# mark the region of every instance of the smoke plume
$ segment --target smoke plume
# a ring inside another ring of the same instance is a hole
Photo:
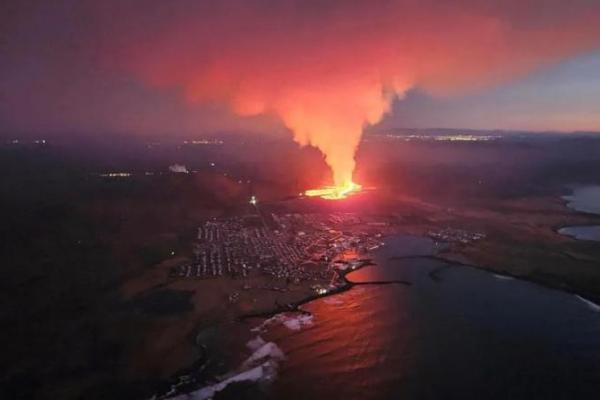
[[[334,185],[342,185],[351,181],[355,164],[354,157],[364,126],[380,121],[395,98],[401,98],[409,89],[418,87],[436,96],[447,96],[516,79],[536,69],[600,46],[600,6],[589,0],[562,1],[552,0],[506,0],[501,2],[468,0],[440,1],[393,0],[383,1],[311,1],[227,0],[221,1],[183,1],[105,2],[96,13],[110,29],[101,36],[109,62],[154,86],[179,90],[192,102],[224,102],[241,115],[272,114],[280,118],[300,145],[311,145],[319,148],[332,171]]]

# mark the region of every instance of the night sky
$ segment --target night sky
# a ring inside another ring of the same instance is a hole
[[[230,129],[267,132],[292,130],[298,143],[312,143],[323,149],[334,136],[349,135],[351,147],[365,124],[380,124],[384,127],[449,127],[542,130],[600,130],[600,4],[597,0],[413,1],[299,1],[276,0],[169,1],[81,0],[9,1],[0,4],[0,132],[10,135],[94,135],[114,133],[191,135]]]

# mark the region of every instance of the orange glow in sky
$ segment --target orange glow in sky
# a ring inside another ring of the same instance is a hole
[[[331,171],[331,185],[327,197],[339,199],[355,189],[352,183],[356,154],[364,128],[379,123],[391,109],[392,102],[401,100],[411,90],[421,90],[432,96],[449,97],[523,78],[538,69],[598,48],[600,44],[600,6],[589,0],[551,1],[552,7],[542,0],[507,0],[500,2],[461,0],[456,2],[399,0],[381,2],[349,1],[312,2],[303,8],[295,1],[266,2],[257,0],[216,2],[162,2],[145,18],[121,18],[115,22],[115,15],[138,14],[141,7],[125,6],[118,14],[111,7],[103,14],[112,30],[102,36],[111,65],[124,69],[149,85],[182,94],[190,103],[227,105],[236,114],[247,117],[262,115],[273,116],[288,129],[298,145],[318,148]],[[169,18],[155,17],[167,13]]]

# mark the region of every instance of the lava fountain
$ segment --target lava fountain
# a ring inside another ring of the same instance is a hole
[[[320,197],[327,200],[340,200],[346,198],[350,195],[360,191],[362,188],[362,186],[351,181],[341,186],[326,186],[322,188],[306,190],[304,195],[311,197]]]
[[[122,7],[119,0],[104,0],[100,8],[88,15],[101,15],[102,20],[91,25],[108,28],[95,40],[107,54],[97,59],[109,60],[109,67],[124,68],[147,84],[182,93],[190,103],[225,104],[237,115],[247,117],[262,115],[273,116],[289,130],[298,144],[318,148],[332,172],[332,186],[307,191],[306,196],[320,196],[326,199],[342,199],[362,188],[352,180],[356,154],[365,127],[379,123],[395,101],[417,88],[427,95],[445,97],[500,84],[526,76],[535,70],[600,47],[600,5],[591,0],[553,1],[553,12],[540,13],[535,1],[509,0],[502,2],[462,0],[452,7],[441,1],[390,0],[378,7],[367,1],[335,1],[304,8],[296,1],[243,0],[214,2],[191,1],[144,1],[144,13],[134,4]],[[183,126],[194,126],[205,118],[190,118]],[[224,122],[238,125],[223,115]],[[168,18],[155,18],[166,13]]]
[[[393,97],[385,91],[381,83],[375,83],[361,76],[348,75],[329,79],[328,83],[320,82],[304,83],[304,89],[286,93],[280,102],[274,102],[272,107],[288,129],[292,132],[294,140],[301,146],[313,146],[322,153],[324,162],[331,170],[331,186],[306,191],[305,196],[318,196],[330,200],[337,200],[345,198],[352,193],[359,191],[361,186],[353,182],[353,175],[356,165],[355,157],[362,137],[364,127],[379,122],[389,110]],[[397,84],[398,90],[402,90],[401,85]]]

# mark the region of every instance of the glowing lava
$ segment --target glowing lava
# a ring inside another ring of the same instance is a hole
[[[322,188],[318,189],[313,189],[305,191],[304,195],[311,197],[315,197],[317,196],[329,200],[340,200],[348,197],[348,196],[360,191],[362,188],[362,186],[351,181],[341,186],[326,186]]]

